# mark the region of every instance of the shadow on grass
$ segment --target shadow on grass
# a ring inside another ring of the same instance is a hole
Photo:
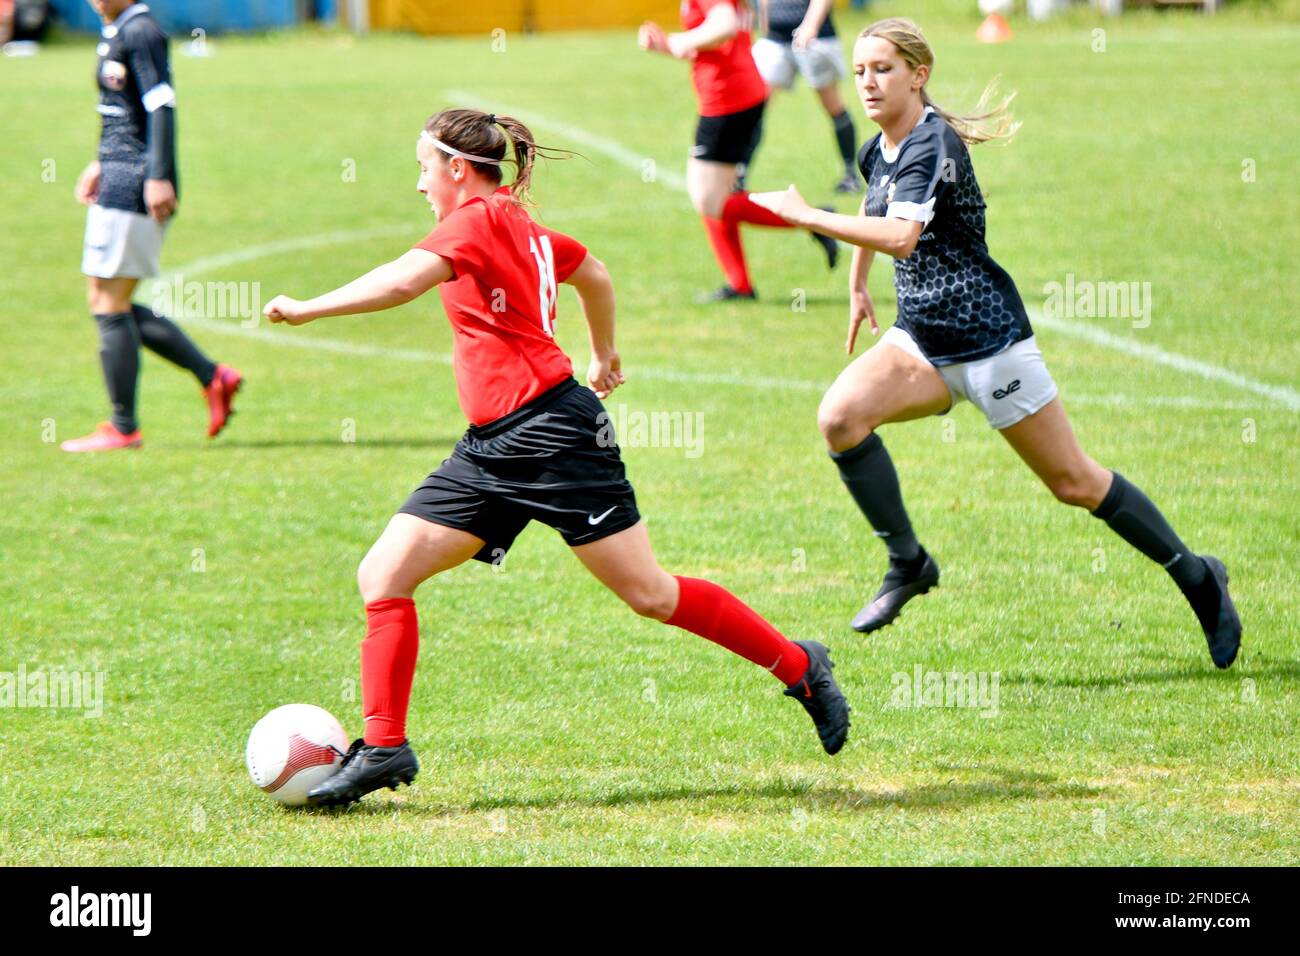
[[[1261,655],[1253,655],[1248,663],[1237,663],[1227,671],[1213,667],[1208,661],[1204,664],[1189,664],[1180,668],[1105,675],[1050,675],[1002,673],[1001,686],[1027,686],[1102,689],[1132,685],[1177,683],[1183,682],[1232,681],[1247,679],[1275,678],[1300,682],[1300,663],[1287,660],[1273,660]]]
[[[802,305],[848,305],[848,294],[821,294],[809,293],[805,291],[802,301]],[[793,300],[792,295],[768,295],[762,297],[757,304],[743,299],[733,304],[742,309],[746,309],[775,302],[788,306]],[[693,305],[701,309],[710,309],[715,307],[720,303],[705,301],[693,301]]]
[[[1104,794],[1101,788],[1075,783],[1059,783],[1056,776],[1048,773],[986,765],[934,764],[934,771],[952,777],[947,780],[904,787],[882,787],[877,789],[845,788],[810,790],[804,797],[826,809],[847,810],[894,806],[912,809],[958,809],[991,802],[1092,798]],[[957,777],[975,775],[980,779],[962,780]]]
[[[716,798],[774,800],[795,800],[829,810],[862,810],[893,806],[918,809],[958,809],[991,802],[1093,798],[1105,793],[1101,788],[1071,783],[1060,783],[1050,774],[988,766],[936,765],[935,770],[943,774],[978,774],[982,780],[953,780],[895,788],[820,787],[813,783],[783,780],[722,786],[628,787],[599,795],[551,795],[479,798],[462,805],[424,805],[402,802],[400,812],[441,816],[469,814],[495,810],[621,807]],[[393,803],[362,802],[345,811],[335,809],[316,811],[325,813],[390,814],[396,809]]]
[[[242,449],[298,448],[322,448],[335,447],[345,451],[373,448],[392,448],[425,449],[446,448],[455,444],[460,439],[459,435],[454,438],[435,437],[421,438],[386,438],[364,439],[346,443],[337,437],[274,439],[244,441],[238,440],[226,440],[215,442],[213,448]]]
[[[466,804],[448,805],[416,805],[402,803],[401,811],[440,816],[473,813],[502,809],[557,809],[567,807],[608,807],[721,797],[777,799],[804,796],[811,788],[811,784],[774,781],[766,784],[752,785],[740,784],[716,787],[694,787],[687,785],[664,788],[624,788],[598,796],[584,795],[543,795],[528,797],[495,797],[475,799]],[[366,814],[393,813],[393,804],[361,802],[345,811],[339,808],[305,808],[306,812],[327,814],[344,812]]]

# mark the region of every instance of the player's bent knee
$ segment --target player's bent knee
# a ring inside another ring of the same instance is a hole
[[[131,310],[130,293],[109,281],[89,277],[87,288],[87,304],[92,314],[106,314]]]
[[[660,621],[664,621],[671,617],[675,610],[677,596],[671,589],[661,588],[639,588],[622,596],[625,602],[638,615]]]
[[[104,290],[93,287],[88,290],[87,297],[87,305],[92,314],[106,314],[119,311],[123,311],[114,300],[113,296]]]
[[[723,199],[719,196],[704,196],[693,197],[693,206],[698,214],[709,218],[718,219],[722,217]]]
[[[367,604],[382,600],[399,597],[412,597],[411,589],[403,587],[391,570],[368,556],[359,564],[357,571],[358,588],[363,600]]]
[[[1067,505],[1094,510],[1099,503],[1093,490],[1088,483],[1073,475],[1064,475],[1051,478],[1047,482],[1049,488],[1057,500]]]
[[[689,197],[696,212],[703,216],[720,219],[727,194],[724,190],[713,188],[707,183],[695,183],[688,186]]]
[[[854,412],[840,402],[823,402],[818,412],[818,427],[829,447],[838,452],[862,443],[871,433],[876,423],[868,416]]]
[[[369,563],[368,559],[363,559],[358,566],[356,577],[358,589],[365,603],[380,599],[374,596],[381,585],[381,580],[374,572]]]

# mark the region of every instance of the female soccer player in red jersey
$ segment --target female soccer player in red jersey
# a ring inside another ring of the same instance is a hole
[[[695,143],[688,162],[687,185],[695,210],[701,215],[713,252],[726,278],[726,284],[703,300],[756,299],[746,263],[738,226],[743,223],[790,229],[786,220],[750,201],[748,192],[735,189],[741,165],[757,145],[768,91],[751,54],[750,11],[744,0],[682,0],[681,11],[685,32],[670,34],[651,21],[640,27],[638,42],[643,49],[691,61],[699,114]],[[811,237],[822,246],[831,269],[838,259],[838,243],[832,238],[813,232]]]
[[[499,562],[522,529],[534,518],[557,529],[586,568],[638,613],[699,634],[770,670],[811,715],[825,751],[835,754],[848,736],[848,707],[832,675],[826,647],[811,641],[790,641],[746,605],[715,583],[665,573],[655,559],[616,445],[608,437],[608,419],[600,400],[625,381],[614,339],[614,289],[604,265],[573,238],[537,224],[523,208],[535,158],[544,152],[520,121],[468,109],[447,109],[428,119],[417,145],[418,187],[439,219],[438,227],[406,254],[333,291],[304,302],[278,295],[264,309],[271,321],[299,325],[322,317],[376,311],[401,305],[437,286],[454,333],[454,367],[460,402],[471,425],[445,461],[407,499],[361,563],[357,576],[367,615],[367,636],[360,647],[365,735],[353,744],[340,771],[308,795],[317,806],[352,802],[371,790],[413,780],[419,766],[406,738],[405,722],[417,653],[418,629],[413,593],[422,581],[471,559]],[[588,325],[592,352],[584,388],[574,379],[571,362],[553,339],[558,282],[575,287]],[[500,186],[508,149],[518,172],[510,188]]]
[[[1002,106],[973,116],[952,115],[933,104],[925,88],[935,56],[917,24],[898,18],[876,22],[859,35],[853,57],[858,91],[868,116],[882,131],[863,147],[858,161],[868,188],[862,216],[836,215],[810,208],[795,190],[755,197],[792,221],[855,245],[850,278],[849,353],[863,320],[877,333],[875,312],[867,288],[867,273],[877,251],[893,257],[899,317],[879,343],[843,370],[822,401],[818,421],[845,484],[888,551],[891,565],[877,594],[853,619],[852,628],[867,633],[892,622],[906,602],[938,584],[939,567],[918,543],[905,510],[894,466],[876,430],[882,425],[946,412],[959,400],[970,399],[1061,502],[1088,509],[1130,545],[1165,568],[1193,608],[1217,667],[1228,668],[1237,656],[1242,627],[1227,587],[1228,574],[1218,557],[1194,554],[1178,537],[1151,499],[1121,475],[1102,467],[1081,449],[1045,364],[1014,281],[990,256],[985,241],[985,205],[966,146],[1010,135],[1014,127]]]

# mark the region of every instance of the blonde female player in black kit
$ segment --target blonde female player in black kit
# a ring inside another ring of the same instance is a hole
[[[862,216],[838,215],[809,207],[795,189],[753,197],[791,222],[855,245],[850,278],[849,353],[863,320],[878,330],[866,278],[876,252],[894,257],[898,318],[876,346],[850,364],[826,393],[819,411],[819,425],[847,488],[888,550],[890,566],[880,590],[852,621],[853,629],[866,633],[891,623],[907,601],[938,584],[939,566],[918,543],[907,516],[894,467],[877,431],[880,426],[946,412],[963,398],[974,403],[1060,501],[1089,510],[1131,545],[1167,569],[1195,611],[1217,667],[1230,667],[1240,647],[1241,624],[1228,591],[1228,573],[1219,558],[1193,554],[1144,493],[1118,473],[1103,468],[1080,448],[1039,350],[1014,282],[990,257],[984,239],[985,209],[966,145],[1009,136],[1016,129],[1006,112],[1007,103],[973,116],[952,116],[933,104],[925,89],[935,57],[919,27],[907,19],[888,19],[866,28],[855,43],[853,61],[857,88],[868,116],[882,131],[860,151],[860,166],[869,188]]]
[[[518,534],[533,518],[557,529],[583,565],[637,613],[698,634],[769,670],[812,717],[824,750],[834,755],[844,744],[849,730],[848,707],[832,675],[826,647],[814,641],[790,641],[738,598],[711,581],[671,575],[658,565],[600,401],[625,381],[614,339],[615,294],[607,269],[578,240],[535,223],[525,208],[534,160],[541,150],[523,122],[470,109],[447,109],[429,118],[415,150],[421,173],[417,187],[439,219],[437,227],[411,250],[344,286],[306,301],[276,295],[264,309],[271,321],[299,325],[322,317],[378,311],[406,303],[436,286],[453,330],[455,376],[461,405],[471,426],[446,459],[407,499],[362,562],[357,576],[368,619],[361,660],[365,736],[354,743],[339,771],[307,796],[316,805],[346,804],[377,788],[411,782],[419,766],[406,737],[406,716],[420,638],[413,593],[424,580],[474,558],[491,563],[503,557]],[[574,379],[572,363],[554,339],[557,282],[575,287],[589,329],[592,352],[584,388]],[[503,188],[502,164],[515,164],[515,182]],[[577,688],[575,702],[587,703]]]

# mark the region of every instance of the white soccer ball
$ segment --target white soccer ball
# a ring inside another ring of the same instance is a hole
[[[1014,4],[1014,0],[979,0],[978,5],[981,13],[986,15],[998,14],[1004,16],[1012,12]]]
[[[246,750],[246,763],[253,783],[277,801],[288,806],[305,805],[307,792],[336,772],[348,747],[348,740],[340,723],[326,710],[309,704],[288,704],[272,710],[254,725],[248,739]]]

